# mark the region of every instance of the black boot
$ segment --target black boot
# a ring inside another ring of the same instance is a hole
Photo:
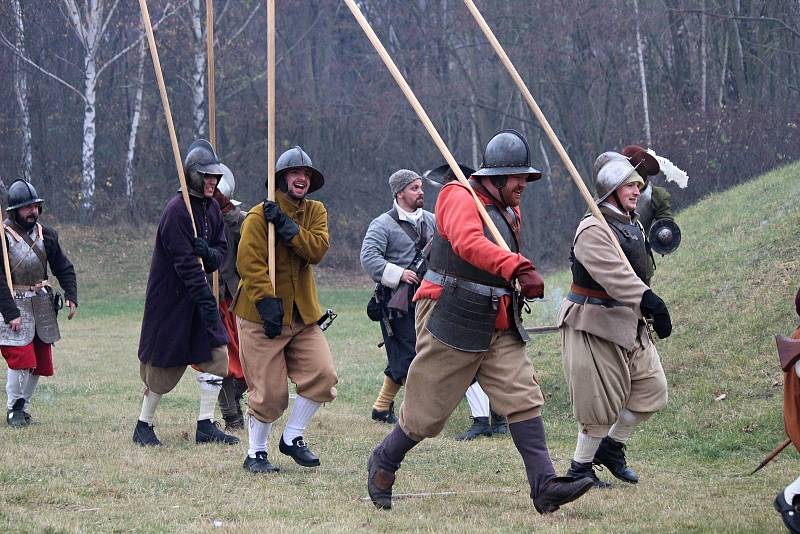
[[[394,401],[392,401],[387,411],[378,411],[374,407],[371,414],[371,418],[376,421],[381,422],[392,424],[397,424],[398,419],[394,411]]]
[[[798,503],[799,499],[797,497],[793,498],[793,503],[790,504],[785,500],[784,491],[779,492],[774,501],[774,509],[780,514],[787,529],[793,534],[800,534],[800,503]]]
[[[492,435],[492,431],[489,424],[489,417],[474,417],[472,424],[467,430],[466,432],[455,437],[457,441],[471,440],[481,436],[485,436],[488,437]]]
[[[491,435],[500,434],[508,434],[508,424],[507,417],[500,415],[496,413],[492,410],[490,410],[491,418]]]
[[[209,419],[197,421],[196,438],[196,443],[220,443],[228,445],[234,445],[240,442],[239,438],[226,434],[220,430],[218,423]]]
[[[599,479],[594,471],[592,462],[581,463],[574,460],[572,460],[571,465],[565,476],[576,478],[591,478],[595,488],[607,488],[611,486],[611,484]]]
[[[635,484],[639,481],[638,477],[634,470],[627,465],[625,455],[625,444],[614,440],[607,436],[602,439],[599,447],[594,456],[593,463],[605,466],[617,478],[628,483]]]
[[[392,488],[396,477],[395,473],[399,468],[407,452],[419,443],[407,436],[398,424],[393,429],[374,450],[368,459],[368,474],[367,487],[370,498],[375,506],[380,509],[392,509]]]
[[[162,444],[157,437],[154,431],[154,426],[138,419],[133,435],[133,442],[141,446],[161,446]]]
[[[247,388],[245,382],[232,376],[228,376],[223,379],[221,388],[218,397],[218,401],[223,418],[226,424],[225,430],[240,430],[244,428],[244,422],[241,404],[242,397]]]
[[[591,488],[594,482],[589,478],[556,477],[554,468],[548,452],[544,427],[541,417],[537,417],[508,425],[515,445],[523,459],[528,480],[531,487],[531,496],[536,510],[541,514],[549,513],[558,510],[560,506],[579,498]]]
[[[244,461],[243,466],[244,469],[252,473],[270,473],[279,472],[279,468],[270,463],[266,451],[257,451],[254,458],[247,456]]]
[[[7,410],[7,424],[13,427],[21,427],[28,426],[29,422],[25,418],[23,409],[25,404],[25,398],[18,398],[13,404],[11,409]]]
[[[296,437],[292,440],[292,445],[287,445],[281,435],[279,447],[279,451],[283,454],[289,456],[299,465],[306,467],[316,467],[320,465],[320,460],[308,447],[302,436]]]

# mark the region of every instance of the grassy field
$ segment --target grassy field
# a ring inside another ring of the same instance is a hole
[[[410,454],[395,484],[395,493],[454,491],[459,495],[399,500],[392,512],[379,512],[365,501],[365,459],[389,428],[369,421],[370,407],[382,379],[384,355],[377,347],[379,329],[363,315],[369,291],[364,276],[323,276],[322,305],[335,308],[340,316],[328,333],[340,378],[338,401],[322,408],[306,433],[323,464],[318,470],[304,470],[276,451],[283,420],[275,426],[269,456],[283,471],[275,476],[252,476],[240,468],[247,446],[195,446],[193,439],[198,390],[190,371],[176,390],[163,399],[156,417],[157,432],[167,447],[144,450],[130,443],[142,393],[136,356],[143,294],[153,229],[143,228],[144,239],[119,239],[112,227],[87,236],[65,227],[61,236],[78,268],[82,295],[79,318],[62,324],[63,341],[56,346],[56,377],[42,380],[31,411],[40,424],[21,430],[0,426],[0,531],[60,532],[87,531],[356,531],[562,531],[639,532],[644,531],[779,532],[783,527],[771,504],[776,492],[799,474],[796,452],[789,450],[756,476],[741,477],[782,439],[782,383],[771,334],[788,333],[796,321],[791,301],[798,284],[800,249],[800,165],[783,168],[682,212],[679,219],[685,242],[674,255],[661,259],[653,287],[669,303],[675,325],[673,336],[658,345],[671,388],[669,405],[634,434],[627,452],[642,481],[636,486],[617,484],[610,490],[596,491],[552,515],[540,517],[531,506],[521,461],[508,436],[463,443],[452,440],[469,423],[466,403],[462,403],[439,438],[425,441]],[[548,398],[544,414],[553,459],[560,473],[567,469],[574,445],[575,426],[562,373],[558,335],[536,337],[528,347]],[[564,271],[548,277],[548,300],[536,306],[530,324],[551,323],[568,279]]]

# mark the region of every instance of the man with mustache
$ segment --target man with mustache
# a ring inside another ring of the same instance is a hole
[[[4,323],[0,329],[0,351],[8,366],[6,386],[7,400],[7,424],[13,427],[25,427],[33,422],[28,410],[40,376],[52,376],[54,372],[52,356],[52,344],[60,338],[56,317],[56,299],[48,282],[48,265],[65,292],[66,304],[69,310],[68,319],[72,320],[77,310],[77,285],[75,269],[62,250],[55,230],[38,222],[43,208],[43,201],[32,184],[19,178],[8,187],[8,218],[3,222],[13,287],[7,288],[6,276],[1,277],[4,289],[0,291],[0,310]]]
[[[198,236],[193,238],[193,223],[181,194],[171,197],[163,212],[157,231],[148,279],[138,354],[140,362],[140,376],[146,386],[140,414],[133,435],[133,442],[142,446],[161,446],[153,428],[155,412],[163,395],[173,390],[189,365],[200,371],[196,377],[200,390],[200,397],[195,436],[196,443],[237,444],[239,439],[221,431],[213,417],[223,378],[228,372],[227,336],[213,293],[205,275],[219,269],[227,250],[220,205],[214,198],[218,183],[225,171],[209,141],[198,139],[190,145],[183,163],[194,224]]]
[[[393,424],[398,421],[394,412],[394,399],[407,375],[409,366],[415,355],[414,304],[411,299],[427,266],[426,246],[435,229],[434,214],[423,209],[424,195],[421,177],[415,172],[401,168],[389,177],[389,185],[394,198],[392,209],[376,218],[370,223],[363,241],[360,256],[363,269],[377,283],[376,290],[380,297],[381,314],[380,325],[387,356],[387,365],[384,371],[384,382],[373,407],[371,416],[373,420]],[[390,308],[389,302],[397,295],[404,301]]]
[[[592,487],[591,479],[557,477],[549,455],[540,411],[544,400],[531,363],[525,353],[527,335],[522,327],[519,308],[522,297],[537,298],[544,295],[544,282],[531,261],[520,254],[520,200],[527,183],[539,179],[542,173],[531,167],[529,147],[521,133],[504,129],[491,138],[485,149],[481,169],[473,174],[470,180],[472,187],[510,249],[506,250],[496,243],[481,218],[470,191],[459,182],[450,182],[442,188],[436,207],[436,233],[433,239],[429,268],[415,297],[416,311],[417,354],[410,367],[398,423],[387,437],[375,448],[368,460],[368,494],[377,508],[387,509],[392,507],[392,490],[397,472],[406,454],[423,439],[438,435],[473,380],[477,378],[498,414],[508,417],[510,433],[524,463],[534,506],[539,513],[549,513],[578,498]],[[514,288],[517,282],[521,293]]]
[[[267,445],[273,422],[279,418],[288,406],[287,378],[296,385],[297,397],[279,443],[279,451],[306,468],[320,466],[319,458],[309,449],[304,437],[307,425],[322,403],[335,400],[337,379],[329,346],[317,322],[322,315],[316,288],[313,266],[321,262],[329,247],[327,211],[322,203],[305,197],[323,186],[324,177],[301,147],[297,146],[284,152],[277,160],[275,172],[276,200],[264,202],[250,209],[243,223],[237,258],[237,267],[241,280],[231,306],[237,317],[241,363],[248,386],[248,433],[249,445],[243,468],[253,474],[279,471],[267,458]],[[269,275],[268,223],[273,223],[276,237],[274,287]]]
[[[650,320],[657,335],[663,339],[671,334],[672,327],[667,305],[649,287],[648,264],[651,260],[636,210],[637,203],[644,181],[627,157],[615,152],[605,152],[598,157],[594,166],[597,205],[628,260],[630,267],[620,258],[611,238],[594,215],[587,215],[577,227],[572,254],[572,286],[560,309],[557,323],[561,330],[565,372],[578,425],[577,446],[567,475],[591,477],[597,487],[609,486],[593,472],[593,465],[603,465],[618,479],[634,484],[638,482],[638,475],[626,464],[625,451],[626,443],[637,425],[665,406],[667,399],[667,383],[658,353],[652,341],[646,320]]]

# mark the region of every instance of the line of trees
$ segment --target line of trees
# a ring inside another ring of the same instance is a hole
[[[635,143],[649,146],[689,172],[689,189],[670,188],[677,207],[799,157],[800,5],[796,0],[540,0],[482,1],[478,3],[591,189],[591,164],[598,153]],[[115,0],[0,0],[0,72],[7,83],[1,85],[0,175],[7,183],[20,175],[37,184],[56,218],[84,223],[153,222],[178,185],[164,120],[143,38],[138,3]],[[328,259],[330,265],[354,268],[365,226],[392,201],[385,181],[397,167],[422,171],[444,162],[345,6],[338,0],[281,0],[277,2],[277,150],[301,144],[327,176],[326,186],[317,195],[329,208],[333,247]],[[545,178],[531,187],[523,202],[526,248],[540,265],[564,267],[576,222],[585,209],[558,158],[460,0],[360,0],[360,5],[459,161],[478,166],[484,143],[499,128],[515,128],[525,134]],[[266,167],[266,11],[263,0],[215,0],[218,151],[237,176],[237,197],[248,204],[263,198]],[[208,137],[206,98],[205,0],[150,0],[149,4],[182,149],[198,136]],[[429,207],[436,193],[429,187]]]

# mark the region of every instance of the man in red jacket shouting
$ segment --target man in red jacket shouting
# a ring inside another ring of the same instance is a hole
[[[592,479],[557,477],[549,456],[540,410],[544,400],[531,363],[524,352],[527,335],[522,327],[519,304],[523,297],[534,298],[544,296],[544,282],[531,261],[520,254],[520,200],[527,183],[539,179],[542,173],[531,167],[529,147],[523,136],[514,130],[503,130],[492,137],[485,149],[481,169],[472,175],[470,182],[511,251],[496,244],[481,219],[471,194],[465,186],[455,181],[443,186],[436,204],[436,233],[433,239],[428,272],[415,296],[416,308],[417,355],[408,371],[405,399],[400,412],[399,423],[373,452],[368,461],[368,493],[377,508],[390,509],[395,474],[407,452],[423,439],[437,436],[475,377],[487,394],[496,412],[507,417],[513,440],[523,459],[534,505],[539,513],[548,513],[579,497],[592,487]],[[515,280],[519,283],[521,294],[513,288]]]

